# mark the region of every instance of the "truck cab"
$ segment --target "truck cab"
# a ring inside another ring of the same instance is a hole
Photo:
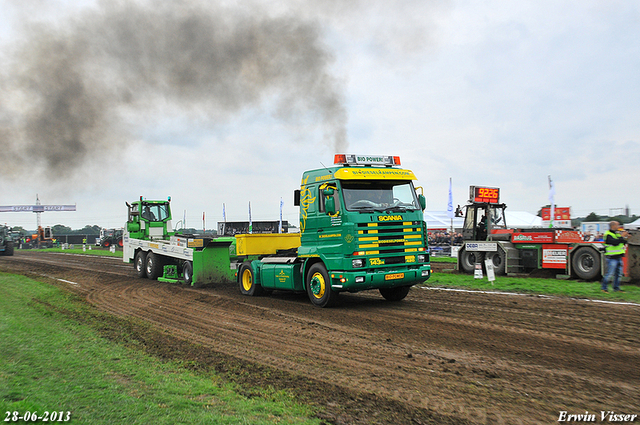
[[[303,271],[307,292],[314,303],[322,306],[334,293],[346,291],[354,292],[369,289],[379,289],[385,298],[395,300],[405,298],[410,286],[427,280],[431,275],[427,248],[426,225],[423,219],[423,212],[426,202],[424,196],[417,194],[413,182],[416,178],[412,171],[399,168],[400,161],[399,157],[352,155],[336,155],[334,166],[305,172],[302,177],[301,189],[294,193],[295,204],[300,206],[300,221],[301,243],[297,253],[299,258],[305,259]]]
[[[166,240],[173,235],[171,227],[171,222],[170,197],[167,201],[145,200],[140,196],[140,200],[132,203],[133,204],[126,203],[128,210],[128,218],[126,228],[132,238],[141,239],[154,240],[152,239]]]
[[[482,241],[499,239],[507,230],[505,215],[506,204],[494,204],[486,203],[475,203],[465,206],[465,217],[462,230],[463,240],[469,240]]]

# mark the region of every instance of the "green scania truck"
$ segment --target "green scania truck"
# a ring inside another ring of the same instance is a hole
[[[340,292],[355,292],[377,288],[385,299],[395,302],[404,299],[412,285],[426,281],[431,273],[427,243],[427,231],[423,216],[426,201],[423,194],[418,194],[413,184],[416,177],[412,171],[400,168],[400,157],[338,154],[333,166],[304,172],[300,189],[294,192],[294,204],[300,208],[300,233],[237,235],[233,237],[207,238],[194,235],[182,235],[171,231],[170,201],[139,201],[129,204],[129,216],[124,235],[124,262],[133,262],[139,275],[153,278],[166,277],[171,265],[179,270],[179,279],[191,285],[236,280],[243,295],[255,296],[274,290],[282,290],[306,292],[313,305],[324,307],[334,305]]]

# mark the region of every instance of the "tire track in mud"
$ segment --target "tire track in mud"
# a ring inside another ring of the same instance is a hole
[[[132,265],[84,257],[67,260],[48,254],[31,255],[21,254],[7,262],[0,262],[0,267],[10,264],[18,270],[33,273],[45,273],[81,283],[68,289],[84,296],[101,310],[120,316],[139,318],[178,337],[235,357],[349,388],[391,398],[402,403],[479,423],[521,423],[530,424],[555,422],[559,410],[588,411],[607,410],[627,411],[640,397],[640,341],[632,333],[640,324],[636,307],[590,305],[572,301],[529,298],[518,299],[517,304],[505,296],[475,295],[437,291],[412,290],[404,302],[393,304],[383,301],[377,293],[349,294],[336,309],[318,309],[311,306],[305,296],[275,292],[271,297],[242,297],[234,285],[216,285],[208,288],[194,289],[136,278]]]
[[[171,287],[147,283],[142,287],[134,288],[124,285],[117,293],[110,290],[93,291],[87,299],[114,314],[132,314],[142,319],[150,321],[184,336],[188,339],[209,346],[214,346],[249,361],[257,361],[298,373],[305,358],[312,358],[312,363],[306,366],[311,369],[311,376],[334,379],[330,376],[326,376],[325,367],[335,362],[338,357],[335,347],[343,354],[346,344],[357,338],[359,347],[367,343],[365,336],[358,336],[341,326],[333,326],[304,318],[287,315],[287,321],[277,320],[271,310],[219,298],[213,302],[199,303],[199,295],[185,303],[167,305],[166,299],[175,295]],[[374,367],[368,354],[359,350],[351,354],[342,362],[345,367],[358,369],[361,364],[368,362],[370,369]],[[386,360],[376,365],[381,374],[389,368]],[[285,354],[273,347],[290,347]],[[344,375],[340,380],[347,383],[350,378]],[[255,322],[256,314],[261,317],[260,323]],[[295,337],[295,347],[290,346]],[[187,305],[190,312],[184,313]],[[317,346],[320,341],[323,351]],[[219,309],[226,306],[233,309]]]
[[[474,309],[474,318],[464,317],[466,313],[458,309],[450,314],[444,314],[438,309],[418,308],[397,310],[398,317],[404,317],[407,322],[411,320],[422,320],[428,313],[431,321],[437,321],[443,326],[450,326],[454,328],[470,327],[475,329],[478,334],[497,333],[504,333],[512,336],[505,339],[526,337],[539,342],[534,345],[547,347],[549,343],[556,341],[573,345],[579,348],[591,347],[599,350],[614,351],[633,356],[637,359],[638,351],[637,347],[627,343],[639,342],[637,338],[628,331],[640,326],[640,316],[630,317],[623,323],[618,323],[617,329],[625,331],[619,333],[611,332],[611,326],[608,327],[608,333],[605,340],[601,339],[594,341],[590,332],[585,335],[576,335],[576,329],[588,321],[592,326],[606,326],[609,320],[584,320],[580,318],[568,324],[566,320],[561,323],[556,322],[561,315],[543,313],[539,314],[526,311],[496,307],[495,311],[505,313],[506,320],[500,323],[490,323],[490,317],[483,317]],[[546,322],[530,320],[522,320],[522,315],[528,316],[532,318],[548,318],[553,319]],[[429,301],[408,298],[413,302],[434,304]],[[633,376],[640,378],[640,373]],[[485,305],[484,310],[490,311]],[[610,312],[603,312],[604,316]]]

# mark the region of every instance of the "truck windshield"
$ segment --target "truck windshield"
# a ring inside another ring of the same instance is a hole
[[[163,221],[168,218],[169,214],[168,209],[168,204],[167,203],[163,204],[143,204],[141,217],[150,221]]]
[[[345,206],[348,211],[376,211],[380,212],[385,211],[392,211],[396,212],[411,211],[420,209],[413,187],[410,181],[358,182],[342,181],[341,183]]]

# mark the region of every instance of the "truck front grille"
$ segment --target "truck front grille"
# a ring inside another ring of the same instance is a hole
[[[396,222],[372,223],[362,223],[358,224],[357,247],[358,251],[363,252],[367,257],[367,266],[371,267],[400,264],[410,264],[416,262],[416,255],[420,252],[426,252],[420,248],[425,247],[423,233],[421,222],[414,222],[394,221]]]

